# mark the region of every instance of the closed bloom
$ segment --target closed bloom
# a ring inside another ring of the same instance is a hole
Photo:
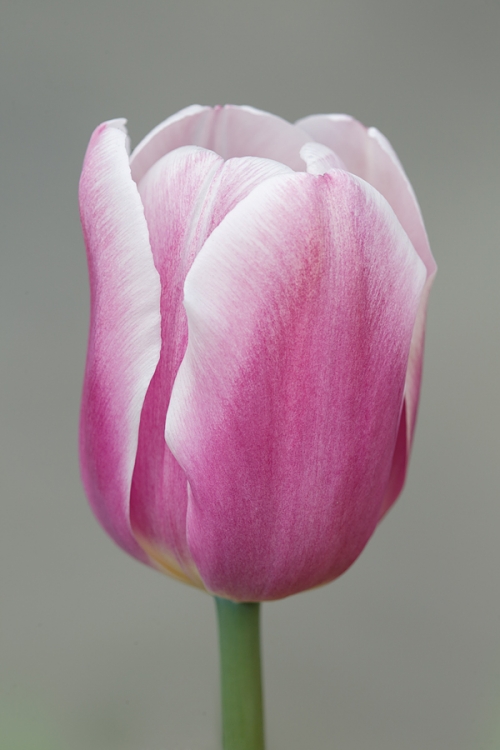
[[[426,307],[435,268],[416,198],[394,151],[381,133],[345,115],[314,115],[293,124],[250,107],[192,107],[171,117],[150,133],[129,157],[127,134],[122,119],[104,123],[95,130],[87,150],[80,185],[80,207],[90,275],[91,321],[80,425],[80,455],[84,486],[97,519],[116,542],[131,555],[179,579],[238,602],[277,599],[333,580],[351,565],[402,488],[409,459],[420,391]]]

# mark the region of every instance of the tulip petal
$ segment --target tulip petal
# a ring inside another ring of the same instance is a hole
[[[91,295],[91,313],[89,342],[83,392],[80,427],[80,457],[83,482],[93,510],[104,528],[121,547],[144,562],[149,562],[131,533],[129,514],[129,494],[137,446],[140,415],[146,392],[158,361],[160,350],[160,286],[158,274],[154,266],[144,212],[136,185],[131,178],[124,121],[112,121],[102,125],[94,132],[85,157],[79,192],[81,218],[88,259]]]
[[[299,120],[296,124],[316,140],[334,150],[343,161],[349,171],[367,181],[385,197],[393,209],[426,267],[427,277],[414,330],[405,387],[405,408],[402,414],[406,427],[401,433],[394,459],[393,473],[382,513],[392,505],[403,487],[416,423],[422,371],[426,315],[429,294],[436,271],[436,265],[430,249],[418,202],[411,185],[395,152],[387,139],[375,128],[367,128],[349,115],[315,115]]]
[[[139,183],[149,169],[167,153],[183,146],[190,145],[198,145],[203,136],[207,123],[211,116],[211,107],[192,105],[171,116],[157,126],[138,144],[132,153],[130,159],[131,172],[134,180]]]
[[[345,165],[336,153],[322,143],[311,142],[304,145],[301,150],[300,154],[306,164],[306,171],[311,174],[321,175],[330,170],[335,168],[346,169]]]
[[[233,207],[257,185],[270,177],[290,171],[281,164],[257,158],[231,159],[226,162],[212,151],[196,147],[183,147],[167,154],[148,171],[139,186],[149,230],[154,261],[161,280],[162,349],[159,363],[146,395],[140,426],[139,441],[131,495],[131,519],[135,536],[162,569],[197,585],[201,583],[192,562],[186,538],[187,479],[165,442],[165,420],[174,379],[185,352],[187,341],[187,320],[182,302],[184,280],[197,254],[207,237]]]
[[[185,302],[189,331],[189,345],[175,381],[166,422],[166,439],[188,478],[187,544],[208,590],[239,601],[275,599],[324,583],[340,575],[359,555],[377,523],[390,472],[399,423],[410,342],[426,270],[386,201],[367,184],[344,171],[334,170],[321,177],[298,173],[266,181],[233,209],[208,238],[185,280]]]
[[[187,145],[196,145],[216,152],[225,159],[236,157],[254,156],[278,161],[297,171],[304,171],[305,165],[300,156],[300,149],[310,139],[301,129],[274,115],[250,107],[229,105],[211,108],[194,105],[174,115],[158,126],[137,146],[131,157],[131,168],[134,179],[139,182],[148,170],[165,154],[179,147]]]

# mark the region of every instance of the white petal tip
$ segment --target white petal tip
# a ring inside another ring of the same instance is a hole
[[[306,164],[308,173],[316,175],[321,175],[333,169],[345,169],[345,165],[335,152],[323,144],[315,142],[308,142],[300,150],[300,156]]]

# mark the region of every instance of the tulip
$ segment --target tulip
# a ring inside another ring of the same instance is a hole
[[[414,431],[419,397],[427,300],[436,269],[414,192],[391,146],[380,133],[345,115],[315,115],[292,125],[277,117],[246,107],[192,107],[171,117],[151,132],[130,155],[124,120],[107,121],[95,130],[87,150],[80,185],[81,218],[88,257],[91,294],[91,321],[80,425],[80,455],[84,486],[97,519],[118,544],[137,559],[215,595],[219,620],[224,749],[229,750],[264,750],[259,633],[259,602],[283,597],[333,580],[352,564],[403,487]]]
[[[293,124],[250,107],[192,107],[181,111],[154,129],[130,155],[124,120],[107,121],[94,131],[85,158],[80,185],[80,210],[90,275],[91,321],[81,414],[80,449],[83,484],[96,517],[115,542],[134,557],[180,580],[236,602],[256,602],[281,598],[334,580],[352,564],[403,487],[414,432],[420,388],[427,300],[435,269],[417,201],[402,166],[386,138],[345,115],[314,115]]]

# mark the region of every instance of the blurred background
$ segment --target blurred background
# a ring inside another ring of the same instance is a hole
[[[269,750],[498,750],[500,746],[500,573],[499,432],[500,124],[500,6],[497,0],[264,0],[98,0],[17,0],[0,8],[0,228],[1,257],[0,748],[7,750],[216,750],[219,746],[218,662],[214,608],[212,598],[178,584],[128,558],[105,535],[92,516],[80,485],[77,457],[77,424],[88,324],[87,271],[77,209],[77,187],[82,160],[92,129],[104,119],[127,116],[133,146],[160,121],[188,104],[246,103],[292,120],[315,112],[346,112],[379,129],[393,142],[417,193],[439,269],[430,305],[424,383],[415,449],[405,492],[353,567],[332,585],[263,607],[263,638]]]

